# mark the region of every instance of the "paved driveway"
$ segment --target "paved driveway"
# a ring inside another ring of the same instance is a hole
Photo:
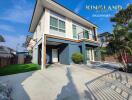
[[[120,74],[115,71],[111,69],[101,68],[89,68],[83,65],[80,66],[76,65],[67,66],[65,65],[53,65],[50,67],[42,71],[41,70],[37,71],[30,72],[12,75],[0,77],[0,81],[4,82],[8,82],[8,83],[13,89],[12,96],[14,100],[129,100],[127,99],[132,100],[131,96],[132,94],[131,85],[127,83],[131,83],[131,80],[126,80],[126,78],[121,80],[119,79]]]

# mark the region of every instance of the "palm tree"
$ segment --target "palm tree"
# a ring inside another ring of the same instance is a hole
[[[3,36],[1,34],[0,36],[0,42],[5,42],[5,40]]]

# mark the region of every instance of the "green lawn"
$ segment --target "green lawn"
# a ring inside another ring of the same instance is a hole
[[[31,64],[33,63],[29,64],[19,64],[9,65],[3,68],[0,68],[0,76],[13,74],[25,72],[36,70],[39,70],[40,68],[40,66],[36,64]]]

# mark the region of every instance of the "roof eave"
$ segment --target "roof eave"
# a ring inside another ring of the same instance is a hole
[[[64,8],[64,10],[68,11],[68,12],[73,14],[74,15],[75,13],[76,17],[77,17],[83,20],[84,20],[89,24],[96,28],[98,28],[98,26],[94,24],[90,21],[83,17],[79,15],[67,8],[57,2],[53,0],[50,0],[57,5],[59,8],[59,6]],[[32,18],[30,23],[29,32],[34,32],[34,29],[30,29],[34,26],[32,26],[34,17],[35,16],[35,12],[38,4],[37,5],[38,1],[39,1],[41,0],[36,0],[35,6],[33,11]],[[47,2],[49,1],[47,0],[46,0]]]

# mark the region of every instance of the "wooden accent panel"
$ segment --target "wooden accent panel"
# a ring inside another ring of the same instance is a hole
[[[66,38],[58,36],[46,34],[46,37],[53,38],[61,39],[74,42],[80,42],[80,40],[77,40]]]
[[[91,42],[96,43],[100,43],[97,41],[89,39],[85,39],[77,40],[66,38],[53,35],[46,34],[46,37],[53,38],[61,39],[69,41],[76,42],[78,43],[82,41]]]
[[[46,35],[44,35],[44,65],[46,65]]]
[[[97,39],[95,27],[93,28],[94,36],[94,40],[97,41]]]

